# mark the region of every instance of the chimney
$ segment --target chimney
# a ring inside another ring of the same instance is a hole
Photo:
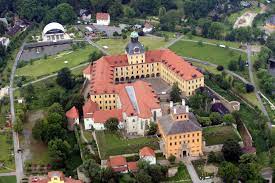
[[[182,99],[182,106],[185,106],[185,99]]]
[[[176,108],[173,109],[174,113],[175,115],[176,113]]]
[[[173,106],[173,101],[170,101],[170,110]]]
[[[189,113],[189,106],[186,106],[186,113]]]

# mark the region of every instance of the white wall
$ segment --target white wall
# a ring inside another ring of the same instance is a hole
[[[97,24],[100,25],[109,25],[110,23],[110,19],[106,20],[97,20]]]
[[[92,125],[94,129],[97,130],[104,130],[105,128],[103,123],[94,123],[93,119],[91,118],[84,118],[84,122],[85,130],[88,130],[92,128]]]
[[[144,157],[139,157],[142,159],[148,162],[152,165],[152,164],[156,164],[156,157],[152,156],[146,156]]]

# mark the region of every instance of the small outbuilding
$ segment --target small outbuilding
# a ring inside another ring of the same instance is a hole
[[[140,159],[144,160],[150,163],[151,164],[156,164],[156,156],[154,150],[149,147],[146,146],[139,150],[139,155]]]
[[[75,124],[79,125],[79,113],[76,107],[74,105],[70,110],[66,112],[66,116],[68,121],[67,128],[68,126],[68,129],[72,131],[74,129],[74,125],[77,125]]]
[[[109,25],[110,23],[110,14],[108,13],[97,13],[96,16],[96,21],[98,25]]]

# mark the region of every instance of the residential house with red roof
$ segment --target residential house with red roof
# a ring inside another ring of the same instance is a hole
[[[107,163],[110,168],[115,172],[124,173],[132,172],[136,172],[138,169],[137,163],[136,161],[132,162],[127,162],[126,158],[124,156],[118,155],[119,156],[115,156],[109,157],[109,159]]]
[[[76,107],[74,105],[71,109],[66,112],[67,121],[68,121],[67,125],[68,129],[72,131],[74,129],[74,125],[76,124],[79,125],[79,113]]]
[[[149,147],[146,146],[144,147],[143,148],[139,150],[139,155],[140,159],[144,160],[150,163],[151,164],[156,164],[156,156],[154,150]]]
[[[96,13],[96,23],[99,25],[104,25],[108,26],[110,23],[110,14],[108,13]]]

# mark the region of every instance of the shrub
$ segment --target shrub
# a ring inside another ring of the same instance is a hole
[[[171,163],[174,163],[176,159],[177,158],[173,155],[171,155],[168,157],[168,161]]]
[[[221,65],[218,65],[217,68],[218,71],[223,71],[224,69],[225,68]]]
[[[248,84],[247,82],[246,87],[246,92],[249,93],[253,92],[254,90],[254,86],[252,84]]]

